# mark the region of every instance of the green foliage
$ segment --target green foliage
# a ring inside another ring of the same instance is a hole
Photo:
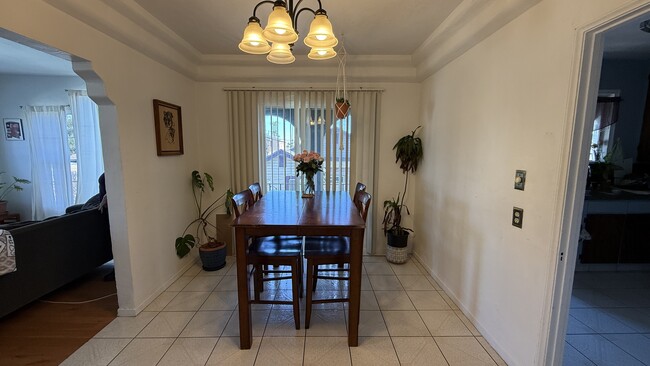
[[[402,235],[406,232],[412,232],[412,230],[408,228],[401,226],[402,214],[402,209],[406,209],[407,214],[411,214],[408,208],[403,202],[403,196],[399,197],[401,193],[398,193],[397,198],[393,198],[389,200],[384,201],[383,208],[384,206],[383,230],[385,234],[391,232],[398,235]]]
[[[404,203],[406,193],[408,186],[408,177],[410,173],[416,173],[419,164],[423,157],[423,150],[421,138],[415,136],[416,132],[422,126],[418,126],[411,134],[400,138],[394,146],[396,157],[396,163],[400,162],[400,167],[405,175],[404,193],[398,192],[397,198],[384,201],[384,216],[382,221],[384,234],[392,233],[398,235],[402,235],[413,231],[401,225],[402,217],[402,210],[405,209],[407,215],[410,215],[409,209]]]
[[[13,182],[9,183],[5,182],[4,181],[0,182],[0,201],[5,199],[10,192],[15,190],[16,191],[21,191],[24,189],[21,185],[31,184],[31,181],[13,176]],[[6,173],[4,172],[0,172],[0,176]]]
[[[337,97],[336,100],[337,103],[344,103],[348,105],[349,107],[350,103],[349,100],[346,99],[342,97]]]
[[[214,192],[214,181],[212,176],[206,172],[202,175],[196,170],[191,173],[191,180],[193,196],[197,215],[187,226],[182,235],[175,239],[175,246],[177,255],[181,258],[188,254],[192,249],[204,239],[208,242],[216,241],[216,224],[211,222],[210,218],[218,208],[225,207],[227,214],[231,215],[231,199],[234,195],[230,188],[228,190],[204,208],[203,207],[203,197],[206,187]],[[187,232],[192,230],[192,234]]]
[[[395,163],[400,162],[400,167],[404,173],[410,172],[415,174],[419,163],[423,157],[423,151],[422,142],[419,137],[415,137],[415,133],[422,126],[418,126],[411,134],[400,138],[393,148],[396,158]]]

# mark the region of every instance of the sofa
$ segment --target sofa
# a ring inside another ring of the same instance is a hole
[[[79,278],[113,258],[107,210],[100,211],[96,206],[87,209],[36,222],[0,225],[0,229],[8,230],[14,239],[17,271],[0,276],[0,318]]]

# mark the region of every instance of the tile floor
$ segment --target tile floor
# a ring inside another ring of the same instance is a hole
[[[650,365],[650,272],[576,272],[574,282],[565,347],[564,366],[586,365],[593,366],[633,366]]]
[[[403,265],[388,264],[384,257],[364,257],[359,347],[347,347],[347,304],[339,303],[314,305],[310,329],[304,330],[304,299],[301,305],[301,330],[294,329],[291,307],[286,305],[253,305],[253,347],[249,350],[239,350],[236,280],[233,258],[229,257],[227,267],[217,272],[203,272],[198,264],[190,269],[136,317],[118,317],[66,360],[63,365],[345,365],[442,365],[461,366],[506,364],[437,284],[413,258]],[[347,290],[339,281],[318,280],[318,293],[330,297],[337,297]],[[264,296],[291,297],[288,281],[268,282]]]

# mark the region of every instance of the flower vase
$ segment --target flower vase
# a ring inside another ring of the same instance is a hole
[[[313,181],[314,176],[313,174],[305,173],[305,189],[303,192],[302,197],[305,198],[313,198],[314,196],[315,187],[314,180]]]

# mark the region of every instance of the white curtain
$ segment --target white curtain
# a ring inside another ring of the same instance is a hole
[[[229,125],[231,174],[231,189],[236,193],[247,188],[251,184],[259,181],[263,188],[265,185],[260,176],[260,168],[261,160],[259,157],[260,146],[264,146],[263,140],[260,140],[258,117],[257,93],[242,91],[230,91],[228,94],[228,105]]]
[[[335,92],[327,90],[291,90],[274,91],[228,90],[231,146],[231,173],[234,189],[242,189],[259,180],[264,190],[302,190],[304,183],[302,177],[295,177],[295,165],[291,159],[292,155],[303,150],[316,151],[324,157],[323,172],[316,175],[316,191],[353,191],[357,182],[365,183],[370,194],[374,193],[375,156],[381,95],[381,91],[347,91],[352,107],[348,117],[338,121],[334,115]],[[374,246],[374,211],[372,207],[368,218],[365,239],[366,253],[380,253]]]
[[[83,203],[99,192],[98,183],[98,178],[104,171],[102,152],[101,137],[99,126],[98,110],[97,106],[87,95],[86,91],[81,91],[73,90],[68,92],[69,96],[76,146],[77,170],[77,189],[75,203]]]
[[[27,106],[25,111],[31,154],[33,195],[32,206],[34,220],[41,220],[48,217],[63,214],[68,206],[73,205],[72,188],[72,182],[69,165],[70,153],[67,139],[66,120],[64,107],[56,106],[49,106],[39,107]]]

